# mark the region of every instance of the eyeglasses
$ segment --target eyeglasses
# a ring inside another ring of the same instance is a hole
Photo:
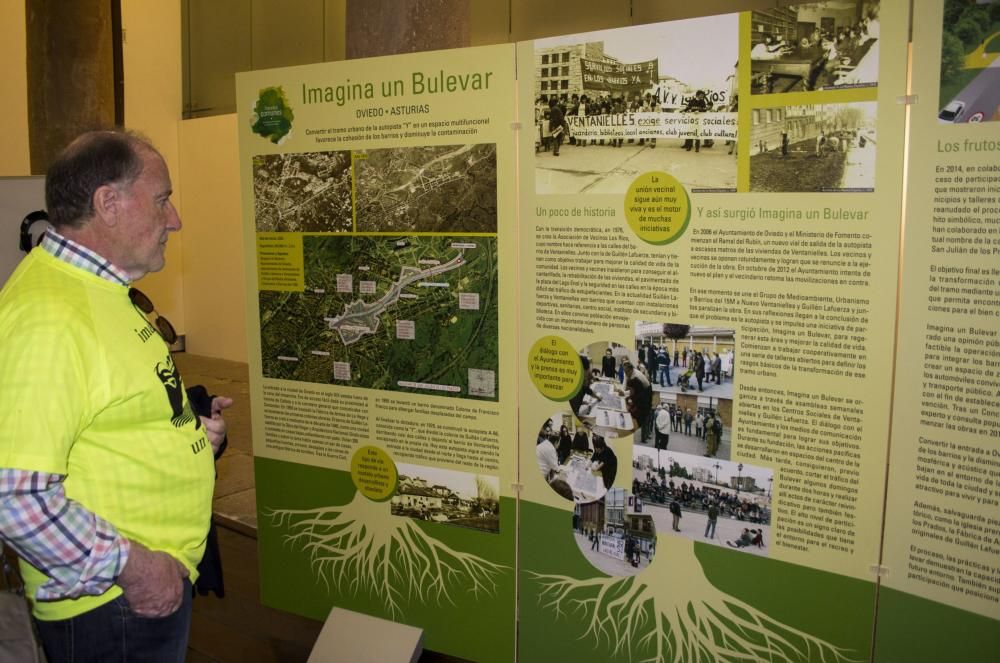
[[[168,345],[174,344],[177,340],[177,334],[171,323],[157,312],[151,300],[143,293],[135,287],[130,287],[128,294],[130,300],[144,315],[155,314],[155,326],[161,336]]]

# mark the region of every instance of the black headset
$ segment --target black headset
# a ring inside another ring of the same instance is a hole
[[[20,225],[20,240],[19,245],[20,249],[26,253],[30,252],[33,247],[32,238],[30,230],[33,224],[38,221],[48,221],[49,218],[47,212],[43,210],[37,210],[31,212],[25,216]],[[41,241],[43,235],[39,235],[38,239],[34,245],[38,245]]]

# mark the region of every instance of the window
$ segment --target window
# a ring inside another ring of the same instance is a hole
[[[569,62],[570,57],[570,53],[569,52],[565,52],[563,53],[562,54],[562,62]]]
[[[561,69],[561,75],[564,76],[569,76],[569,67],[564,65]]]
[[[755,108],[752,112],[752,124],[755,126],[759,124],[759,110]]]
[[[549,55],[547,54],[543,54],[541,60],[542,64],[548,64],[549,62]]]
[[[546,91],[548,88],[548,82],[546,81],[541,81],[541,88],[539,88],[543,91]]]
[[[569,81],[564,79],[561,82],[560,88],[563,90],[567,90]]]
[[[547,68],[542,68],[541,71],[541,77],[547,77],[549,74],[549,69]]]

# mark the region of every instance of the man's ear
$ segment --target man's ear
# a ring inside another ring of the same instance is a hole
[[[95,190],[92,201],[95,215],[100,220],[106,225],[113,228],[117,223],[122,201],[120,193],[116,188],[110,185],[102,185]]]

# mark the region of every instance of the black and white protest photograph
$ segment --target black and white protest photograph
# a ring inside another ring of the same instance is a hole
[[[588,503],[602,498],[614,482],[618,469],[617,455],[611,443],[590,425],[579,420],[569,410],[555,413],[545,421],[539,429],[536,444],[536,459],[541,474],[552,490],[566,499],[578,503]]]
[[[754,109],[752,113],[750,168],[750,191],[776,192],[873,192],[875,187],[877,144],[876,121],[876,102],[856,102],[841,104],[820,104]]]
[[[760,556],[768,556],[771,543],[771,531],[773,471],[769,468],[681,453],[669,453],[659,457],[647,449],[635,446],[632,460],[632,494],[641,500],[645,512],[651,515],[657,531],[682,536],[703,543],[726,547]]]
[[[390,510],[393,515],[433,522],[460,526],[495,533],[499,532],[500,517],[499,476],[469,473],[426,466],[397,463],[398,481],[396,490],[391,499]]]
[[[827,0],[819,2],[752,11],[751,52],[752,94],[767,94],[876,86],[878,81],[879,25],[879,2],[870,0]]]
[[[535,189],[537,194],[624,193],[638,174],[650,171],[667,171],[692,191],[736,191],[737,78],[739,15],[730,14],[536,40],[534,53]]]
[[[575,540],[582,554],[595,568],[612,577],[626,577],[638,574],[649,566],[656,552],[657,527],[642,498],[616,486],[610,490],[603,498],[597,501],[576,505],[573,514],[573,531]]]

